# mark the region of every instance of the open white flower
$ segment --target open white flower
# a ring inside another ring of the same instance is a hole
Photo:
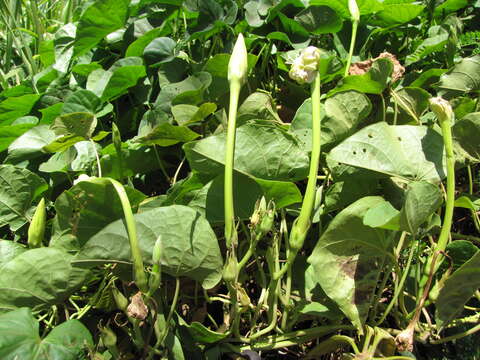
[[[289,74],[291,78],[301,84],[306,83],[311,83],[314,79],[317,74],[317,71],[320,58],[320,52],[318,48],[310,46],[300,52],[299,56],[293,61]]]
[[[435,98],[430,98],[429,102],[431,110],[433,111],[439,120],[441,122],[445,121],[449,121],[453,122],[454,114],[451,106],[449,102],[441,97],[433,97]]]

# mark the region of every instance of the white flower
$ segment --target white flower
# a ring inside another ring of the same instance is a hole
[[[317,71],[320,58],[320,52],[318,48],[310,46],[300,52],[299,56],[293,61],[289,74],[291,78],[301,84],[306,83],[311,83],[314,79],[317,74]]]
[[[358,6],[356,0],[349,0],[348,3],[349,13],[350,11],[352,21],[357,22],[359,22],[360,16],[360,14]]]

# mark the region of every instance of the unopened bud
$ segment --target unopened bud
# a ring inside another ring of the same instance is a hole
[[[359,22],[360,17],[360,13],[356,0],[349,0],[348,3],[349,13],[350,11],[352,21],[357,22]]]
[[[242,85],[245,81],[247,76],[248,64],[248,56],[243,36],[240,32],[232,52],[228,66],[228,79],[230,82],[237,81]]]
[[[274,223],[275,211],[275,207],[274,202],[270,201],[266,210],[261,220],[259,227],[259,232],[263,235],[268,233],[272,228]]]
[[[452,122],[453,120],[453,114],[454,114],[451,106],[449,102],[441,97],[433,97],[435,98],[430,98],[429,102],[431,110],[433,111],[441,123],[442,122],[447,121]]]
[[[46,199],[42,198],[37,206],[28,230],[28,244],[30,248],[34,248],[41,247],[43,242],[46,224],[46,211],[45,200]]]
[[[223,280],[228,283],[233,283],[236,281],[238,269],[238,264],[237,260],[235,256],[229,255],[227,262],[223,270]]]

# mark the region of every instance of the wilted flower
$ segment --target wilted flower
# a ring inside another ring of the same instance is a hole
[[[317,74],[317,71],[320,58],[320,52],[318,48],[310,46],[300,52],[299,56],[294,60],[291,68],[289,74],[291,78],[301,84],[306,83],[311,83],[314,79]]]
[[[453,117],[453,111],[451,106],[449,102],[441,97],[434,97],[429,100],[431,110],[435,113],[440,122],[447,121],[452,121]]]

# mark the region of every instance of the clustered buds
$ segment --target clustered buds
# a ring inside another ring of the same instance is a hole
[[[449,102],[441,97],[434,97],[429,100],[431,110],[433,111],[441,123],[442,122],[447,121],[451,122],[453,119],[453,114],[454,114],[451,106]]]
[[[310,46],[300,52],[299,56],[294,60],[291,68],[289,74],[291,78],[301,84],[306,83],[310,83],[314,80],[317,73],[320,57],[320,52],[318,48]]]
[[[254,211],[250,219],[251,227],[253,231],[258,237],[262,237],[268,233],[272,229],[274,221],[275,213],[275,205],[271,200],[267,203],[265,197],[263,197],[256,202]]]

